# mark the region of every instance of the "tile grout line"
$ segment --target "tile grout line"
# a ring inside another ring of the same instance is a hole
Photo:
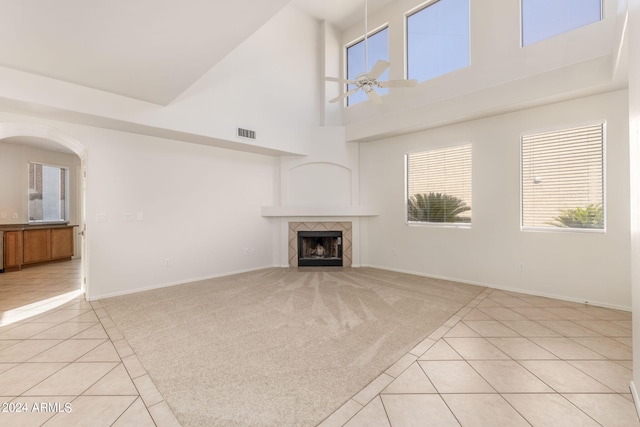
[[[96,315],[102,325],[117,353],[123,366],[132,383],[138,392],[138,396],[141,400],[156,426],[181,426],[175,415],[149,375],[146,369],[139,360],[133,349],[108,313],[101,301],[98,300],[89,302],[94,309],[98,309],[103,316]],[[149,404],[140,391],[140,379],[145,377],[148,379],[145,383],[146,388],[145,395],[156,393],[162,399]],[[145,372],[133,378],[129,368],[124,360],[126,357],[131,365],[135,364]],[[122,355],[123,349],[116,346],[115,342],[123,341],[131,352],[130,354]],[[164,412],[160,414],[155,410],[151,409],[160,407],[165,408]],[[114,341],[111,332],[119,338]],[[104,326],[107,322],[109,326]],[[168,416],[169,420],[165,420]],[[159,415],[162,415],[162,420]]]
[[[332,416],[340,411],[352,401],[361,407],[351,414],[345,422],[339,425],[344,426],[369,404],[373,400],[381,395],[381,392],[390,384],[387,384],[365,404],[359,402],[354,399],[384,375],[390,376],[394,380],[412,364],[418,362],[419,358],[427,352],[430,348],[459,322],[462,321],[463,316],[459,314],[461,311],[474,308],[490,294],[494,290],[487,288],[479,294],[453,314],[438,327],[434,331],[395,362],[386,370],[353,396],[346,402],[326,418],[320,422],[319,427],[326,426],[332,426],[331,421]],[[411,364],[407,366],[397,375],[393,377],[385,373],[406,357],[416,358]],[[435,341],[418,356],[412,353],[414,349],[428,339]],[[388,418],[388,413],[381,398],[390,426],[392,421]],[[450,323],[452,326],[445,326]],[[451,321],[456,318],[455,322]]]
[[[491,294],[495,290],[487,289],[481,294],[482,298],[477,297],[451,317],[438,328],[428,337],[417,345],[408,353],[403,356],[389,368],[386,372],[390,370],[401,361],[408,356],[414,357],[417,359],[410,364],[418,362],[422,356],[439,340],[445,340],[445,336],[448,328],[448,332],[459,323],[464,323],[463,320],[466,315],[470,312],[473,307],[476,307]],[[520,360],[515,359],[507,353],[506,355],[508,358],[516,363],[544,384],[546,384],[554,392],[550,393],[535,393],[538,394],[550,394],[555,395],[561,398],[574,408],[584,415],[598,424],[601,425],[596,419],[578,406],[573,402],[566,398],[564,394],[548,384],[520,363]],[[600,394],[606,394],[623,396],[623,394],[613,389],[588,373],[570,363],[574,359],[563,359],[552,352],[550,353],[557,358],[552,360],[565,362],[588,377],[611,391],[604,393],[597,393]],[[593,359],[596,361],[607,361],[615,363],[620,361],[612,359],[601,353],[567,336],[561,333],[558,333],[559,337],[567,339],[601,356],[604,359]],[[525,420],[527,420],[523,413],[513,406],[511,402],[504,398],[504,392],[499,392],[490,382],[489,384],[494,390],[496,395],[500,396],[505,401],[507,405],[515,411]],[[380,392],[366,404],[354,411],[346,422],[339,424],[344,426],[357,416],[371,401],[378,397],[382,397]],[[428,346],[421,355],[416,355],[415,349],[424,343],[428,339],[434,339],[435,341]],[[598,338],[603,338],[601,337],[612,339],[610,336],[603,335],[599,332],[581,325],[576,321],[570,321],[579,326],[590,330],[596,334]],[[518,337],[527,339],[532,343],[539,346],[539,345],[530,339],[531,337],[523,335],[519,332],[514,330],[513,331]],[[510,330],[513,330],[503,323],[503,321],[494,317],[487,313],[486,314],[496,322]],[[388,412],[383,400],[381,399],[383,409],[384,409],[389,425],[392,425]],[[447,402],[443,399],[447,407],[456,419],[458,419],[454,412]],[[546,326],[536,321],[527,317],[527,321],[532,321],[541,326]],[[471,366],[477,374],[486,381],[488,382],[486,378]],[[479,337],[484,339],[493,345],[495,345],[486,339],[488,338],[479,333]],[[408,368],[408,366],[396,376],[397,377]],[[438,392],[437,394],[442,398],[443,393]],[[463,357],[461,358],[469,364],[468,360]],[[504,308],[511,310],[511,307],[504,306]],[[550,352],[550,350],[540,347],[548,352]],[[587,359],[581,359],[576,361],[583,361]],[[600,320],[602,321],[611,322],[607,320]],[[324,422],[319,425],[324,426]],[[448,393],[452,395],[457,393]],[[619,363],[621,366],[626,367],[620,363]],[[356,396],[363,391],[361,390]],[[423,393],[415,393],[419,395]],[[568,319],[563,318],[563,320],[568,320]],[[621,343],[622,344],[628,346],[627,344]],[[330,416],[325,421],[329,420]],[[462,312],[464,314],[458,314]]]
[[[597,420],[574,403],[565,397],[566,392],[562,392],[557,390],[521,363],[521,360],[514,359],[508,355],[512,360],[552,390],[554,393],[539,393],[542,394],[548,394],[557,396],[596,423],[602,425]],[[578,370],[593,380],[610,390],[608,393],[600,392],[597,394],[605,394],[620,395],[620,393],[612,389],[595,378],[590,374],[574,366],[570,362],[572,359],[563,358],[552,352],[552,351],[541,346],[530,339],[531,337],[524,336],[517,331],[514,331],[520,336],[539,346],[556,357],[553,361],[561,361],[566,363]],[[511,404],[503,395],[508,393],[497,392],[506,402],[512,408],[526,420],[527,420],[524,414]],[[580,345],[580,343],[565,335],[558,332],[561,337],[568,339]],[[494,317],[487,313],[486,314],[504,326],[508,328],[501,320]],[[595,352],[605,358],[603,359],[594,359],[598,361],[612,360],[600,353]],[[546,326],[535,320],[532,321],[542,326]],[[543,307],[543,310],[553,314],[552,312]],[[568,320],[580,326],[575,321]],[[595,351],[585,346],[588,350]],[[580,359],[579,361],[588,360],[586,359]],[[479,371],[478,373],[482,378],[482,375]],[[597,331],[593,331],[600,335]],[[487,379],[483,377],[486,382]]]

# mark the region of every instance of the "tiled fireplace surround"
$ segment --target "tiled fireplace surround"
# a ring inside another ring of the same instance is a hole
[[[297,235],[298,231],[342,231],[343,267],[352,267],[352,222],[289,222],[288,243],[288,258],[290,267],[298,267],[298,240]]]

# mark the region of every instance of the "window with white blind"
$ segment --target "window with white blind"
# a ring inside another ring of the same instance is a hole
[[[52,166],[29,162],[29,202],[28,206],[29,218],[29,222],[66,222],[68,219],[68,169],[63,167]]]
[[[586,229],[605,230],[604,194],[604,123],[593,125],[523,136],[521,157],[522,227],[540,229]]]
[[[406,165],[406,206],[407,222],[412,223],[463,224],[471,224],[472,177],[471,172],[471,144],[455,146],[408,154],[405,159]]]

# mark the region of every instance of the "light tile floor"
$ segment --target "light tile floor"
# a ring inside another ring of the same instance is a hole
[[[80,289],[80,261],[66,262],[26,268],[20,271],[0,274],[0,426],[24,427],[43,426],[89,426],[93,427],[108,426],[120,427],[129,426],[180,426],[175,417],[120,332],[116,328],[100,302],[87,303]]]
[[[629,388],[631,377],[631,313],[488,289],[459,312],[321,423],[321,427],[344,426],[530,426],[640,426]],[[30,268],[0,275],[0,426],[179,426],[178,422],[131,348],[99,302],[87,303],[79,290],[80,263],[74,261]]]
[[[606,426],[640,426],[629,386],[632,378],[631,313],[504,291],[488,289],[480,295],[320,424],[321,427],[428,426]]]

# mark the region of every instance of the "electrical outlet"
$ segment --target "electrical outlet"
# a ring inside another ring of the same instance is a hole
[[[169,267],[171,265],[170,258],[169,260],[168,258],[164,260],[165,264],[165,267]]]
[[[520,271],[524,271],[525,269],[525,264],[522,262],[521,261],[518,265]]]
[[[12,216],[13,219],[18,219],[18,213],[13,213]]]

